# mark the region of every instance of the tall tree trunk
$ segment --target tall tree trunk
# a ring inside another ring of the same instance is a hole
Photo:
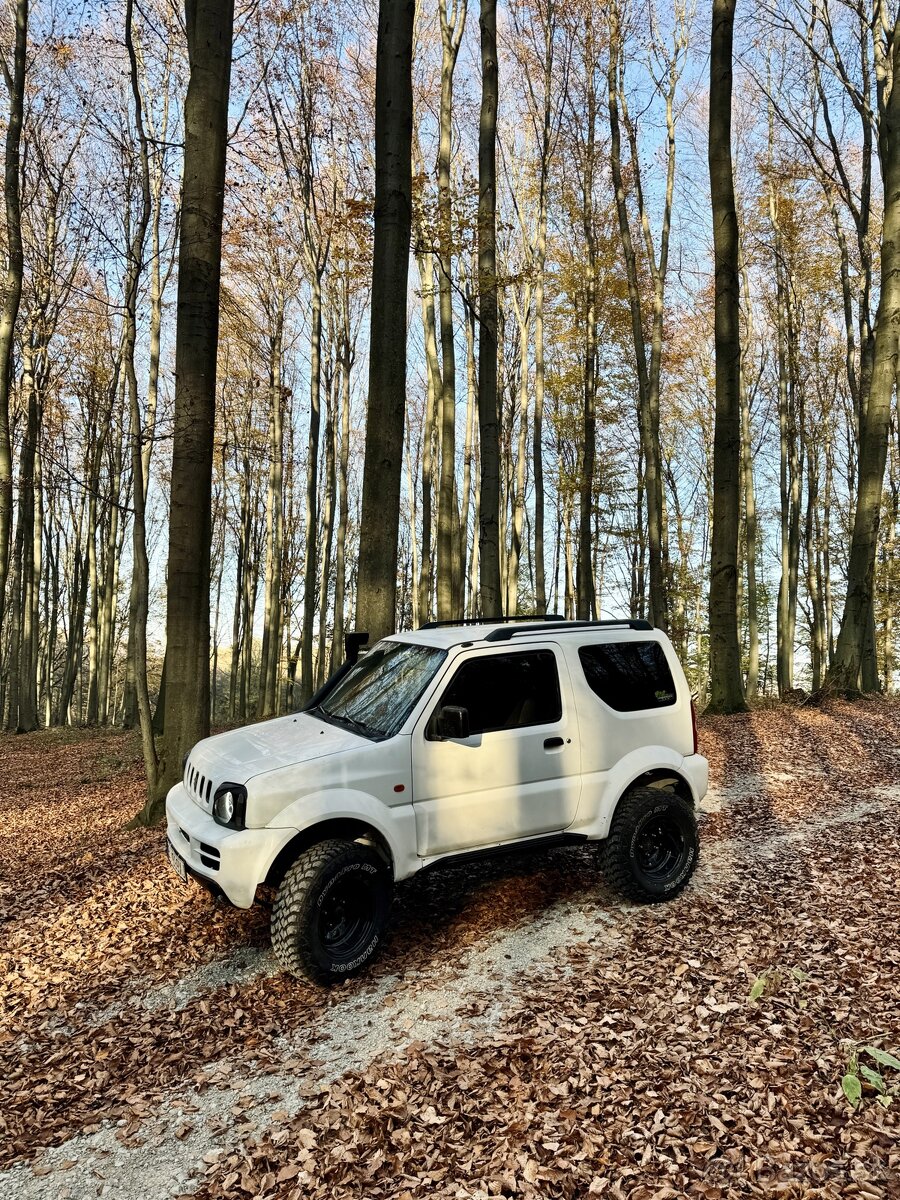
[[[668,603],[663,525],[662,457],[660,448],[659,407],[665,289],[674,184],[675,152],[674,98],[678,74],[677,53],[671,59],[666,96],[667,169],[661,240],[658,263],[644,201],[637,133],[627,113],[624,89],[624,48],[618,3],[610,7],[610,49],[608,67],[610,158],[620,236],[626,269],[632,333],[638,377],[639,427],[644,464],[647,519],[647,545],[649,561],[650,620],[663,630],[668,630]],[[639,216],[644,234],[646,257],[653,287],[650,354],[648,359],[645,338],[640,273],[634,244],[621,163],[620,107],[629,134],[632,174]]]
[[[545,496],[543,462],[543,434],[545,375],[545,352],[544,307],[548,216],[548,188],[554,137],[553,124],[553,107],[554,39],[557,17],[555,0],[549,0],[542,10],[544,41],[543,81],[543,97],[538,192],[538,220],[534,259],[535,277],[535,320],[534,343],[535,373],[535,396],[532,432],[532,470],[534,491],[533,534],[533,553],[535,572],[535,601],[537,612],[543,615],[547,610],[545,567]]]
[[[140,730],[147,784],[147,800],[136,820],[149,822],[155,818],[154,806],[157,800],[160,764],[155,740],[147,674],[147,626],[149,603],[149,561],[146,536],[146,506],[149,454],[144,443],[144,430],[139,401],[135,363],[138,294],[144,266],[144,252],[152,205],[148,147],[143,118],[143,108],[133,34],[133,0],[126,0],[125,39],[130,65],[130,78],[135,121],[139,143],[140,200],[129,251],[124,292],[125,303],[123,360],[129,408],[133,503],[132,540],[133,574],[129,610],[129,645],[131,677]]]
[[[453,78],[467,11],[467,0],[454,0],[448,12],[448,0],[439,0],[438,6],[440,19],[442,50],[437,169],[438,179],[438,269],[441,359],[440,437],[441,441],[436,584],[438,619],[447,620],[462,614],[455,612],[453,580],[456,567],[455,536],[459,518],[456,502],[455,474],[456,460],[456,371],[453,302],[453,239],[451,169]]]
[[[759,679],[759,632],[757,562],[758,532],[753,465],[752,433],[750,419],[750,399],[743,370],[741,376],[741,470],[744,507],[746,549],[748,648],[746,683],[746,693],[748,700],[754,700],[758,697]]]
[[[478,283],[479,307],[479,415],[481,474],[479,514],[480,608],[482,615],[499,615],[501,608],[500,552],[500,433],[497,389],[498,369],[498,307],[496,253],[496,146],[498,91],[496,0],[481,0],[480,15],[482,84],[479,129]]]
[[[595,49],[593,19],[589,14],[587,24],[584,62],[586,77],[586,110],[584,116],[586,132],[583,173],[581,181],[582,221],[586,247],[584,274],[585,309],[583,331],[583,398],[581,451],[579,478],[579,515],[576,575],[576,617],[582,620],[590,619],[593,596],[592,545],[594,484],[596,449],[596,420],[597,360],[596,332],[597,314],[597,249],[594,204],[594,176],[596,141],[597,101],[594,74]]]
[[[709,606],[710,646],[710,709],[719,712],[745,711],[740,650],[736,617],[740,499],[740,352],[738,230],[734,193],[731,147],[732,48],[736,0],[713,0],[710,66],[709,158],[715,261],[715,360],[716,404],[713,465],[713,520]]]
[[[48,523],[46,533],[47,555],[49,569],[45,578],[45,589],[46,601],[44,609],[47,619],[47,634],[45,656],[44,721],[46,727],[59,722],[57,714],[58,710],[54,688],[56,669],[56,650],[58,633],[60,588],[59,571],[60,539],[58,529],[54,531],[52,524]],[[51,511],[50,522],[53,521],[52,509],[53,505],[52,499],[50,505]],[[0,700],[0,712],[2,712],[2,700]]]
[[[513,300],[519,335],[518,435],[512,491],[512,528],[506,586],[506,612],[511,615],[517,614],[520,566],[523,555],[523,531],[525,526],[528,416],[528,370],[529,326],[531,310],[531,283],[526,281],[521,307],[514,296]]]
[[[280,659],[281,635],[283,528],[283,465],[284,451],[283,424],[284,402],[282,375],[284,306],[283,296],[279,295],[271,336],[269,393],[270,397],[270,464],[266,511],[266,552],[263,641],[261,654],[259,711],[261,716],[274,715],[278,706],[278,668]]]
[[[820,558],[817,540],[818,527],[816,517],[819,500],[819,482],[816,449],[810,437],[806,445],[807,473],[807,497],[804,534],[806,561],[806,579],[810,605],[810,649],[812,688],[815,693],[819,690],[823,680],[826,663],[825,629],[821,581]]]
[[[460,567],[458,583],[459,593],[457,600],[457,608],[461,615],[468,616],[473,596],[472,572],[467,567],[469,545],[468,536],[470,511],[472,507],[472,490],[474,466],[474,444],[475,412],[477,404],[477,370],[475,356],[475,315],[467,292],[465,327],[467,394],[460,523],[457,550]],[[473,544],[478,541],[477,536],[473,540]]]
[[[411,225],[412,43],[415,0],[380,0],[377,48],[375,136],[376,173],[368,399],[357,599],[357,625],[377,639],[391,632],[395,627],[397,570],[406,385],[406,309]]]
[[[234,8],[234,0],[184,0],[190,76],[185,105],[185,142],[181,210],[176,341],[176,375],[167,585],[167,682],[164,738],[157,795],[140,816],[148,823],[163,815],[165,793],[180,777],[183,754],[209,733],[210,583],[211,509],[222,230]]]
[[[759,609],[757,563],[759,536],[753,464],[753,447],[751,417],[751,394],[744,363],[745,357],[742,352],[740,377],[741,465],[745,541],[746,546],[748,650],[747,654],[746,695],[749,701],[757,700],[759,689],[760,644],[759,637]],[[739,243],[739,265],[741,284],[747,299],[745,315],[746,346],[752,346],[754,338],[753,308],[749,301],[750,294],[745,256]],[[681,550],[682,561],[686,561],[686,554]],[[739,225],[739,238],[743,234]]]
[[[775,247],[776,259],[776,315],[778,378],[779,463],[780,572],[776,624],[776,674],[779,697],[792,687],[793,638],[789,636],[789,603],[791,500],[789,386],[787,362],[787,337],[785,328],[784,285],[784,270],[781,258],[780,239],[776,229]]]
[[[87,508],[86,497],[82,494],[77,518],[73,523],[76,534],[73,555],[68,617],[68,633],[62,683],[60,689],[57,716],[58,723],[70,723],[72,719],[72,706],[76,681],[78,676],[83,646],[84,621],[87,599],[87,573],[83,548],[86,513]],[[15,665],[16,659],[11,655],[10,664]]]
[[[330,586],[331,562],[334,528],[334,503],[336,495],[336,464],[335,441],[336,421],[335,374],[330,361],[326,367],[325,390],[326,415],[325,432],[325,454],[323,490],[323,512],[321,542],[319,597],[319,622],[316,673],[317,687],[323,683],[328,673],[327,640],[328,597]]]
[[[900,522],[900,411],[898,411],[894,427],[895,436],[891,439],[891,464],[889,470],[889,522],[884,543],[885,578],[883,648],[884,691],[889,694],[895,693],[894,678],[896,667],[895,638],[896,634],[896,614],[898,609],[897,533]]]
[[[311,697],[315,689],[313,661],[313,632],[315,615],[318,553],[318,461],[321,419],[322,275],[315,273],[312,283],[310,357],[310,411],[308,444],[304,576],[304,598],[300,653],[300,699],[301,705]]]
[[[142,445],[142,473],[145,509],[149,488],[151,463],[155,439],[156,414],[158,406],[163,292],[171,270],[171,261],[164,280],[161,263],[161,223],[163,210],[165,178],[162,164],[158,163],[150,173],[151,220],[149,355],[146,414],[143,422]],[[129,597],[129,621],[122,723],[125,728],[132,728],[139,723],[138,701],[133,671],[135,657],[133,619],[141,609],[135,598]],[[169,103],[167,90],[163,108],[163,121],[157,140],[167,140],[169,125]],[[166,79],[171,69],[171,42],[166,49]],[[159,719],[160,733],[162,725],[162,710],[158,705]],[[133,573],[131,588],[135,586]]]
[[[24,262],[21,227],[21,211],[20,148],[23,120],[29,0],[15,0],[15,34],[12,75],[3,59],[3,71],[9,95],[9,116],[5,140],[4,195],[6,215],[7,268],[6,283],[0,320],[0,635],[3,629],[13,512],[13,468],[10,429],[10,398],[12,386],[14,340],[22,289]]]
[[[106,725],[109,719],[111,681],[114,651],[119,564],[121,560],[119,531],[120,521],[120,503],[114,503],[108,515],[103,559],[104,563],[100,631],[99,680],[99,724]],[[117,443],[112,447],[111,496],[121,497],[123,446],[124,430],[122,426],[120,408],[116,423]]]
[[[34,375],[34,347],[30,336],[23,350],[22,378],[26,404],[26,426],[22,442],[20,462],[20,497],[19,528],[16,544],[17,559],[15,575],[17,585],[13,596],[17,611],[15,623],[18,664],[14,679],[15,687],[10,690],[10,725],[18,732],[29,732],[37,728],[36,681],[32,675],[36,629],[33,619],[33,588],[35,564],[35,513],[36,491],[35,469],[39,431],[39,402]]]
[[[419,624],[431,619],[433,590],[432,556],[433,512],[433,479],[435,415],[442,386],[437,356],[436,326],[434,300],[434,270],[432,253],[424,253],[417,257],[422,289],[422,306],[427,377],[421,464],[422,520],[421,563],[418,593],[419,609],[416,619]]]
[[[351,373],[354,357],[354,345],[351,338],[349,300],[349,281],[345,274],[342,293],[342,324],[339,345],[339,360],[341,391],[340,442],[338,456],[338,520],[336,544],[333,646],[331,667],[334,671],[342,660],[345,628],[346,584],[346,563],[349,509],[349,450],[351,394]],[[415,527],[411,536],[415,542]]]
[[[833,661],[826,679],[826,688],[850,694],[860,690],[860,677],[867,640],[871,640],[876,559],[891,406],[896,381],[900,332],[900,85],[898,57],[898,23],[876,30],[876,64],[878,68],[879,146],[884,198],[881,250],[880,294],[875,325],[873,372],[860,440],[857,492],[849,560],[846,600]]]

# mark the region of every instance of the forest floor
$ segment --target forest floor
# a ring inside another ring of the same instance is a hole
[[[164,1197],[345,1198],[615,1197],[619,1200],[755,1197],[900,1198],[900,1099],[886,1108],[868,1084],[855,1111],[840,1090],[855,1045],[900,1053],[900,702],[882,700],[762,709],[748,716],[703,720],[700,741],[713,769],[698,870],[688,891],[665,907],[634,907],[613,898],[597,868],[596,847],[428,874],[399,887],[390,937],[372,973],[327,992],[280,974],[268,949],[266,912],[217,908],[200,888],[181,886],[164,861],[162,832],[123,829],[142,799],[139,746],[131,734],[58,731],[0,739],[5,835],[0,860],[0,1199],[151,1200]],[[889,1088],[900,1074],[887,1064],[880,1071]]]

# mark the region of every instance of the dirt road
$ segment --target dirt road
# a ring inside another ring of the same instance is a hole
[[[373,975],[327,993],[279,975],[266,944],[265,914],[214,909],[200,890],[183,890],[164,868],[157,834],[121,830],[139,794],[134,742],[120,734],[91,738],[49,734],[0,741],[15,833],[3,854],[0,1115],[0,1198],[311,1197],[608,1196],[640,1200],[687,1196],[900,1197],[897,1104],[884,1108],[870,1087],[854,1113],[839,1088],[855,1044],[897,1052],[900,1045],[900,703],[879,701],[819,709],[782,709],[705,722],[702,737],[713,768],[713,787],[704,808],[701,864],[690,890],[670,905],[641,909],[617,902],[603,884],[594,847],[437,873],[399,888],[392,936]]]

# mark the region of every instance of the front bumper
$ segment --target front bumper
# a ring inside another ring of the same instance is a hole
[[[193,802],[180,782],[169,791],[166,802],[167,832],[169,841],[186,864],[188,873],[215,895],[220,895],[239,908],[250,908],[254,902],[257,887],[265,881],[269,868],[282,847],[292,836],[292,830],[267,828],[235,831],[218,824],[212,817]]]

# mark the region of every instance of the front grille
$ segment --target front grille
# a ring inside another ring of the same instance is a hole
[[[184,782],[186,788],[195,800],[208,811],[211,811],[211,806],[213,790],[213,782],[211,777],[204,776],[193,764],[188,763],[185,771]]]

